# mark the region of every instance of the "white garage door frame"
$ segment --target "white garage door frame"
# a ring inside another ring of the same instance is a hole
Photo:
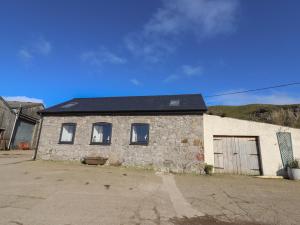
[[[213,141],[218,138],[253,138],[255,140],[257,152],[257,158],[259,174],[257,175],[263,175],[263,171],[262,160],[261,154],[260,141],[259,136],[252,136],[234,135],[213,135]],[[215,149],[213,149],[213,152],[215,156]],[[215,165],[215,160],[214,162],[214,167]],[[250,173],[249,175],[251,175]]]

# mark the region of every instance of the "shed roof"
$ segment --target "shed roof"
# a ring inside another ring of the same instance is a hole
[[[112,97],[90,98],[75,98],[57,105],[48,108],[39,112],[44,115],[51,114],[93,113],[136,113],[159,112],[203,112],[207,110],[207,108],[201,94],[186,94],[184,95],[172,95],[150,96],[141,96],[119,97]]]

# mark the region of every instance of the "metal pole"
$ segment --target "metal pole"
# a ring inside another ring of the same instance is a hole
[[[32,158],[34,160],[36,160],[38,148],[39,146],[40,137],[43,123],[43,116],[40,121],[38,135],[38,137],[35,149],[34,154]]]

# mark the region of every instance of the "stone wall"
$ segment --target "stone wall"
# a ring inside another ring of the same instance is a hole
[[[119,162],[126,166],[134,166],[151,167],[155,169],[163,169],[178,172],[201,172],[203,167],[204,158],[203,145],[203,115],[150,115],[148,116],[44,116],[38,152],[38,157],[47,160],[79,160],[86,156],[100,156],[109,158],[108,163],[112,164]],[[98,122],[107,122],[112,123],[112,134],[111,145],[106,146],[100,145],[90,145],[90,141],[92,129],[92,124]],[[146,123],[150,124],[149,137],[149,143],[147,146],[135,145],[130,145],[131,123]],[[62,123],[77,123],[74,144],[58,144]]]

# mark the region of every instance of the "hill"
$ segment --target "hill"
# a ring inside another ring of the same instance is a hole
[[[300,128],[300,104],[288,105],[278,105],[256,104],[250,104],[252,105],[234,106],[214,106],[208,107],[208,114],[221,116],[224,117],[229,117],[246,120],[261,122],[279,125],[292,127],[296,128]]]

